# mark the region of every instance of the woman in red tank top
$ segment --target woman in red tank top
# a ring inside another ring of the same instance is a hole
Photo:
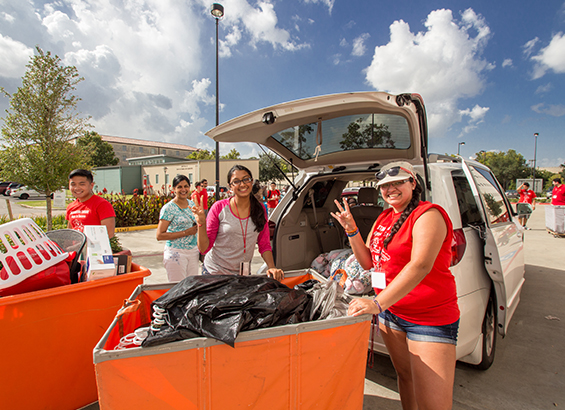
[[[380,214],[364,244],[347,204],[336,203],[339,212],[331,214],[343,226],[358,261],[364,269],[375,268],[375,272],[385,272],[386,286],[374,299],[356,298],[350,304],[348,314],[355,316],[363,314],[379,314],[379,328],[398,376],[399,391],[404,409],[451,409],[456,357],[456,343],[459,319],[455,281],[449,269],[451,258],[452,225],[448,216],[440,206],[419,200],[422,190],[418,184],[411,164],[403,161],[386,165],[376,176],[382,197],[391,207]]]

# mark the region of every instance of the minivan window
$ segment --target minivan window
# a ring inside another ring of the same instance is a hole
[[[504,200],[503,193],[501,193],[495,179],[489,171],[475,167],[470,167],[471,171],[476,182],[479,193],[481,197],[488,216],[490,225],[506,222],[510,221],[510,213]]]
[[[314,157],[317,145],[321,144],[322,149],[318,156],[322,156],[346,150],[373,149],[395,149],[404,150],[410,147],[411,142],[409,125],[406,119],[398,115],[369,113],[365,114],[349,115],[322,121],[320,129],[321,133],[319,136],[318,123],[311,123],[292,127],[276,133],[272,137],[300,158],[306,160]]]
[[[483,223],[479,208],[473,194],[468,180],[462,170],[452,171],[452,177],[460,212],[462,227],[475,226]]]

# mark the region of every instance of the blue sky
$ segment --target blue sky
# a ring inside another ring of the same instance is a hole
[[[220,24],[220,122],[272,104],[323,94],[356,91],[416,92],[423,96],[427,108],[430,131],[430,152],[456,154],[459,142],[462,156],[469,157],[481,150],[516,150],[529,160],[534,159],[534,133],[539,133],[536,158],[538,167],[557,166],[565,162],[565,103],[561,97],[565,86],[565,0],[430,1],[328,0],[224,0],[225,15]],[[203,134],[215,125],[215,25],[208,0],[143,0],[0,0],[0,86],[15,92],[36,45],[61,57],[66,64],[74,65],[85,79],[75,92],[82,98],[79,108],[100,134],[178,143],[211,150],[215,143]],[[247,144],[221,144],[222,155],[235,147],[245,157],[258,154],[258,147]],[[0,101],[2,114],[9,104],[4,97]]]

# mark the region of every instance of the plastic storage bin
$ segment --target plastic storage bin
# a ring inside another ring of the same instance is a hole
[[[4,268],[4,276],[0,274],[0,288],[2,289],[10,287],[17,284],[39,272],[66,259],[69,254],[64,251],[52,240],[51,240],[33,220],[29,218],[23,218],[0,225],[0,259]]]
[[[561,206],[545,205],[546,228],[556,234],[565,234],[565,206]]]
[[[2,330],[0,340],[0,362],[3,370],[0,374],[0,407],[14,409],[76,409],[97,401],[96,381],[92,359],[92,350],[125,300],[138,285],[142,284],[144,277],[150,275],[150,271],[136,264],[132,264],[132,272],[114,277],[0,298],[0,314]]]
[[[144,408],[149,409],[281,409],[363,409],[364,382],[371,315],[338,318],[243,332],[237,337],[234,349],[211,338],[196,338],[148,348],[137,347],[123,350],[114,350],[121,336],[130,333],[150,320],[150,304],[175,284],[143,285],[137,288],[130,299],[140,301],[138,310],[126,313],[114,321],[94,350],[94,354],[100,409]],[[286,273],[288,287],[314,277],[309,270]]]

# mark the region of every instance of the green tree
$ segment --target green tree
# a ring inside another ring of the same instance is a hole
[[[231,160],[240,159],[240,154],[234,147],[228,154],[221,156],[221,159],[226,159]],[[215,154],[215,151],[214,152]]]
[[[530,174],[530,173],[526,160],[523,156],[512,149],[510,149],[506,152],[490,152],[482,151],[476,154],[476,160],[481,163],[489,167],[492,171],[505,190],[509,189],[515,183],[516,179],[527,178]]]
[[[76,105],[80,99],[71,93],[76,89],[76,85],[82,80],[74,66],[63,66],[59,56],[52,56],[50,52],[45,53],[37,46],[37,54],[31,57],[26,72],[22,78],[22,86],[12,95],[2,88],[1,92],[10,99],[10,109],[6,111],[2,133],[3,140],[0,147],[0,164],[3,179],[17,181],[47,195],[47,229],[52,230],[52,203],[50,195],[68,184],[68,174],[75,168],[84,167],[88,160],[88,155],[83,148],[71,142],[83,133],[88,126],[87,119],[80,118]]]
[[[90,158],[89,165],[93,167],[111,166],[119,164],[119,159],[115,155],[112,145],[102,140],[102,137],[97,133],[93,131],[87,131],[83,136],[77,139],[77,145],[84,147],[90,154]]]
[[[187,159],[198,160],[206,160],[215,159],[215,149],[211,152],[207,150],[197,150],[186,157]]]
[[[265,154],[259,154],[259,178],[258,178],[261,182],[265,182],[275,180],[279,180],[284,178],[280,171],[279,171],[275,165],[276,164],[285,174],[290,172],[291,168],[288,163],[278,156]]]
[[[363,127],[364,118],[360,118],[354,122],[351,122],[348,126],[348,132],[342,135],[343,139],[340,143],[342,150],[371,148],[375,147],[394,148],[395,145],[387,126],[383,124],[365,124]]]

